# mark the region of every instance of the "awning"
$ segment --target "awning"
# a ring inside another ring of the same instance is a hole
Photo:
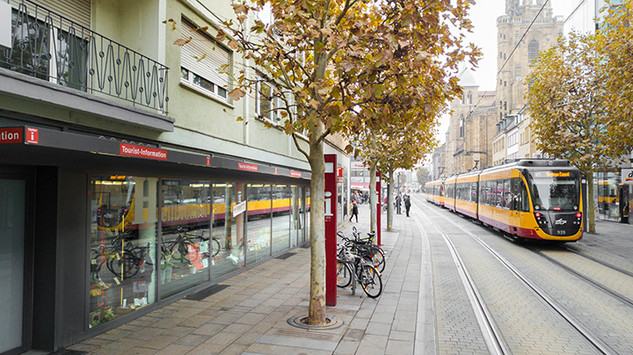
[[[19,126],[15,127],[0,127],[0,152],[19,146],[34,148],[49,148],[123,158],[138,159],[143,161],[166,162],[193,166],[215,168],[270,175],[296,179],[310,180],[312,172],[301,170],[296,170],[283,167],[277,167],[267,164],[243,160],[237,157],[218,156],[211,154],[201,154],[166,148],[161,146],[131,142],[122,139],[110,138],[82,133],[57,130],[38,127]]]

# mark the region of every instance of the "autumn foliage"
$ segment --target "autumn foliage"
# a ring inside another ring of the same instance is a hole
[[[324,286],[323,141],[329,134],[362,135],[369,131],[381,132],[381,138],[391,130],[406,127],[422,127],[422,132],[428,133],[442,102],[460,92],[455,76],[459,64],[467,59],[473,61],[478,52],[474,47],[463,43],[463,31],[471,26],[466,16],[471,2],[462,0],[255,0],[233,2],[235,18],[223,20],[224,29],[219,31],[216,38],[242,54],[252,64],[236,71],[234,86],[229,94],[235,101],[256,89],[258,80],[273,88],[266,99],[279,103],[274,108],[284,130],[294,138],[298,149],[307,157],[312,169],[311,196],[311,263],[310,324],[325,323]],[[267,2],[275,22],[267,25],[256,16]],[[298,133],[307,134],[309,147],[306,151],[298,142]],[[397,140],[400,145],[421,144],[420,139]]]
[[[560,38],[556,46],[539,54],[538,60],[533,64],[533,71],[526,80],[528,87],[528,102],[532,119],[532,129],[537,141],[537,148],[553,157],[565,158],[584,172],[587,179],[589,196],[593,196],[593,171],[611,171],[621,163],[621,158],[633,150],[633,108],[633,85],[631,81],[633,70],[630,54],[633,49],[633,32],[629,20],[633,10],[633,1],[609,10],[603,28],[593,35],[570,34],[567,39]],[[588,197],[589,231],[595,234],[593,199]]]

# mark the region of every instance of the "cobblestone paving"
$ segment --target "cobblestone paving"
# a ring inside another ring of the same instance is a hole
[[[498,234],[473,224],[467,228],[482,238],[487,243],[503,255],[558,303],[578,321],[602,341],[612,348],[613,352],[621,354],[631,353],[633,341],[631,334],[633,324],[629,321],[633,315],[633,308],[614,299],[598,289],[588,284],[534,253],[522,245],[514,244],[503,238]],[[546,335],[542,342],[553,342],[558,343],[557,348],[550,348],[549,353],[563,354],[572,353],[597,353],[592,347],[580,347],[576,345],[586,343],[573,340],[574,336],[563,330],[569,327],[551,326],[558,323],[551,311],[546,310],[534,313],[539,317],[549,314],[554,318],[539,323],[542,328],[535,331]],[[575,260],[577,270],[589,270],[595,275],[594,268],[598,265],[589,259]],[[576,258],[575,254],[567,252],[562,257]],[[623,287],[632,288],[630,278]],[[499,274],[487,268],[486,273],[497,275]],[[517,312],[517,306],[513,310],[510,305],[509,312]],[[525,301],[517,299],[516,302],[520,304]],[[496,282],[489,279],[488,283]],[[478,282],[483,285],[487,282]],[[548,249],[545,245],[540,247]],[[496,308],[497,303],[493,303]]]
[[[436,227],[430,222],[428,206],[418,204],[427,215],[420,218],[429,237],[432,250],[434,285],[434,303],[436,320],[437,336],[436,343],[439,354],[489,354],[476,318],[467,295],[464,289],[455,264],[448,248]]]
[[[345,322],[341,328],[326,330],[310,330],[295,328],[287,323],[287,319],[308,314],[309,284],[309,249],[299,248],[287,260],[271,259],[223,282],[228,287],[200,301],[183,299],[161,308],[128,323],[71,346],[69,350],[99,354],[408,354],[485,354],[489,353],[447,245],[429,218],[437,222],[437,212],[448,213],[423,201],[423,195],[413,196],[412,218],[394,215],[394,231],[388,233],[383,227],[383,243],[388,258],[383,277],[384,288],[381,298],[371,300],[359,289],[353,297],[349,289],[338,289],[338,305],[326,312]],[[519,291],[520,287],[488,260],[480,260],[484,252],[451,224],[457,223],[475,231],[516,260],[533,277],[551,282],[545,288],[558,300],[574,300],[575,306],[569,305],[579,319],[590,325],[620,353],[633,353],[632,309],[617,302],[595,303],[606,296],[598,290],[574,284],[569,276],[559,272],[535,254],[506,241],[498,235],[454,216],[454,220],[442,224],[457,241],[458,247],[475,277],[485,296],[499,326],[508,329],[506,341],[519,353],[565,354],[574,353],[592,353],[579,346],[583,342],[566,335],[563,325],[549,319],[549,312]],[[588,235],[573,247],[585,249],[602,258],[618,261],[633,269],[625,250],[633,250],[633,227],[602,222],[598,226],[598,235]],[[345,225],[346,234],[356,225],[364,234],[369,221]],[[590,324],[601,317],[611,317],[608,323]],[[575,267],[583,267],[583,260],[569,259]],[[540,334],[539,343],[534,342],[533,333]],[[615,276],[610,283],[617,283],[619,278]]]

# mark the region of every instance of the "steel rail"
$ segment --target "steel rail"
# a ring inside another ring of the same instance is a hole
[[[616,352],[603,342],[589,330],[578,320],[568,312],[558,303],[543,290],[522,273],[511,263],[497,252],[480,238],[460,225],[455,224],[458,228],[471,237],[481,245],[491,254],[520,281],[546,304],[558,314],[584,338],[602,354],[615,354]],[[438,214],[438,216],[447,221],[449,219]],[[434,225],[439,226],[435,221],[431,220]]]
[[[633,277],[633,272],[631,272],[615,265],[590,255],[584,253],[568,246],[560,246],[564,249],[571,252],[600,264],[614,270],[624,274],[628,276]]]
[[[619,293],[596,281],[584,275],[570,267],[550,256],[540,251],[533,248],[529,248],[530,251],[543,258],[555,264],[561,268],[583,280],[595,287],[607,293],[623,302],[633,306],[633,300]],[[633,276],[633,275],[626,273],[629,276]],[[590,258],[590,260],[595,261]],[[598,262],[599,264],[603,263]]]
[[[458,271],[458,273],[463,284],[478,323],[484,336],[484,340],[491,354],[512,354],[503,338],[500,331],[495,324],[492,315],[488,310],[484,300],[476,286],[474,280],[468,271],[462,258],[454,245],[448,236],[433,220],[429,219],[433,225],[437,227],[448,247]],[[415,220],[421,230],[423,228],[417,217]]]

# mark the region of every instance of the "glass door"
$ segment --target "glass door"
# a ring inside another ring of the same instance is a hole
[[[0,245],[3,245],[0,249],[0,354],[18,352],[26,346],[26,340],[24,336],[25,280],[25,232],[26,182],[22,179],[5,179],[0,176]]]

